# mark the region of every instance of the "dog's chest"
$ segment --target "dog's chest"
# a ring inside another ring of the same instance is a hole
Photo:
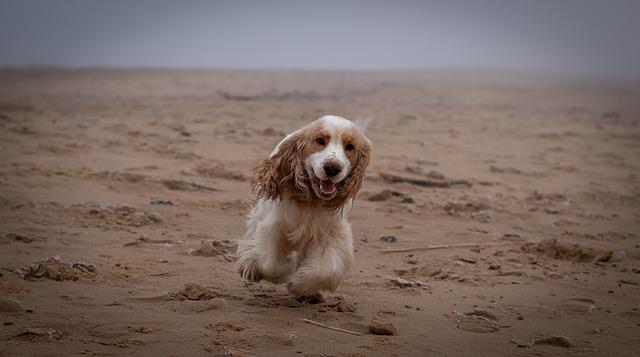
[[[295,209],[283,215],[281,222],[284,234],[291,243],[297,244],[310,241],[319,241],[334,235],[337,230],[340,230],[341,226],[347,224],[345,219],[341,213],[329,212],[325,210],[305,209]]]

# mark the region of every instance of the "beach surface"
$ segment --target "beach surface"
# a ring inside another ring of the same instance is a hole
[[[635,356],[640,347],[640,86],[603,84],[524,74],[453,72],[336,72],[122,69],[33,69],[0,69],[0,356],[187,356],[191,355],[232,356]],[[253,170],[286,134],[326,114],[371,120],[366,133],[373,143],[373,155],[364,184],[349,215],[353,230],[356,260],[344,282],[320,304],[301,303],[287,295],[285,286],[268,283],[245,283],[233,269],[235,248],[254,198],[249,187]]]

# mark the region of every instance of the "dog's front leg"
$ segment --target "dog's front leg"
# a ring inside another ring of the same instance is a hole
[[[346,274],[353,260],[353,246],[351,234],[347,232],[347,234],[337,237],[328,237],[323,245],[315,245],[305,247],[305,253],[301,261],[299,261],[297,269],[293,274],[287,286],[289,293],[299,298],[304,297],[310,297],[311,301],[318,302],[323,300],[320,292],[324,290],[335,291],[338,286]]]
[[[255,230],[249,230],[244,238],[239,241],[238,246],[237,255],[238,259],[235,265],[235,269],[247,280],[257,282],[263,279],[276,283],[281,283],[287,280],[293,269],[293,263],[290,256],[292,249],[285,235],[281,230],[277,222],[268,220],[266,223],[264,221],[257,224]]]

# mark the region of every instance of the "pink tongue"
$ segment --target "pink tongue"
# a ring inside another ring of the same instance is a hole
[[[323,193],[331,193],[335,190],[336,184],[329,180],[320,180],[320,187]]]

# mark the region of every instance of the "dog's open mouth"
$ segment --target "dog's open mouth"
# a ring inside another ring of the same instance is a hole
[[[330,195],[334,192],[336,188],[336,184],[329,180],[319,180],[320,182],[319,186],[321,193],[325,194],[326,195]]]
[[[319,178],[314,174],[312,174],[312,176],[317,188],[317,192],[324,197],[328,197],[332,196],[335,192],[337,188],[338,184],[330,180],[324,180]]]

